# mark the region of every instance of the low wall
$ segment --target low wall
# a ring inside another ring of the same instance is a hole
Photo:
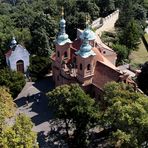
[[[117,20],[118,20],[119,16],[119,10],[117,10],[115,11],[109,15],[104,18],[99,18],[92,22],[91,28],[92,27],[94,30],[95,28],[98,34],[99,34],[104,31],[109,31],[113,29]]]

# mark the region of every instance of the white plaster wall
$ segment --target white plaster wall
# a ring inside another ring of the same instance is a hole
[[[20,45],[17,45],[14,51],[12,51],[12,53],[10,57],[9,56],[10,68],[12,70],[17,70],[16,63],[17,61],[22,60],[24,61],[24,72],[28,71],[27,70],[28,65],[29,67],[29,55],[30,55],[26,49]]]

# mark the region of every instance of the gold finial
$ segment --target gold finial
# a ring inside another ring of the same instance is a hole
[[[88,14],[86,16],[86,28],[88,26],[90,22],[90,18]]]
[[[88,25],[90,22],[90,15],[88,13]]]
[[[61,14],[63,18],[64,15],[64,7],[62,5],[62,11]]]
[[[88,16],[86,14],[85,21],[86,21],[85,24],[88,25]]]

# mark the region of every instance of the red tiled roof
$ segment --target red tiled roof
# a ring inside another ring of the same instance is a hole
[[[12,53],[12,49],[9,49],[5,54],[5,55],[8,59],[10,57]]]

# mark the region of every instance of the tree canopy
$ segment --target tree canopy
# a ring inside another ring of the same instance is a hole
[[[5,87],[0,87],[0,147],[3,147],[7,148],[11,147],[14,148],[19,147],[26,148],[24,147],[31,148],[35,146],[37,147],[36,140],[36,133],[32,131],[33,123],[32,125],[31,119],[22,114],[18,115],[16,115],[16,106],[10,94],[8,89]],[[12,120],[10,123],[9,119],[10,119],[12,118],[14,119],[13,123]]]
[[[1,86],[5,86],[9,88],[10,90],[10,92],[14,99],[17,95],[18,95],[24,86],[25,84],[25,79],[23,74],[15,71],[11,71],[10,69],[4,68],[6,69],[1,69],[0,72],[0,84]]]
[[[66,85],[60,86],[56,88],[51,92],[48,93],[49,102],[49,106],[54,108],[54,110],[56,117],[64,120],[66,125],[67,135],[70,124],[69,123],[73,124],[74,125],[76,129],[74,133],[77,146],[81,147],[85,147],[87,145],[86,140],[88,137],[88,135],[86,133],[91,124],[93,124],[98,118],[97,106],[95,105],[95,101],[92,99],[87,95],[85,93],[79,86],[78,84],[73,84],[69,85]]]
[[[104,89],[104,94],[102,108],[102,114],[103,112],[102,119],[103,127],[109,129],[111,129],[109,140],[111,144],[112,145],[120,147],[140,147],[143,145],[147,146],[148,142],[147,136],[148,130],[148,98],[139,93],[134,91],[130,86],[123,83],[117,83],[113,82],[106,84],[106,85]]]

